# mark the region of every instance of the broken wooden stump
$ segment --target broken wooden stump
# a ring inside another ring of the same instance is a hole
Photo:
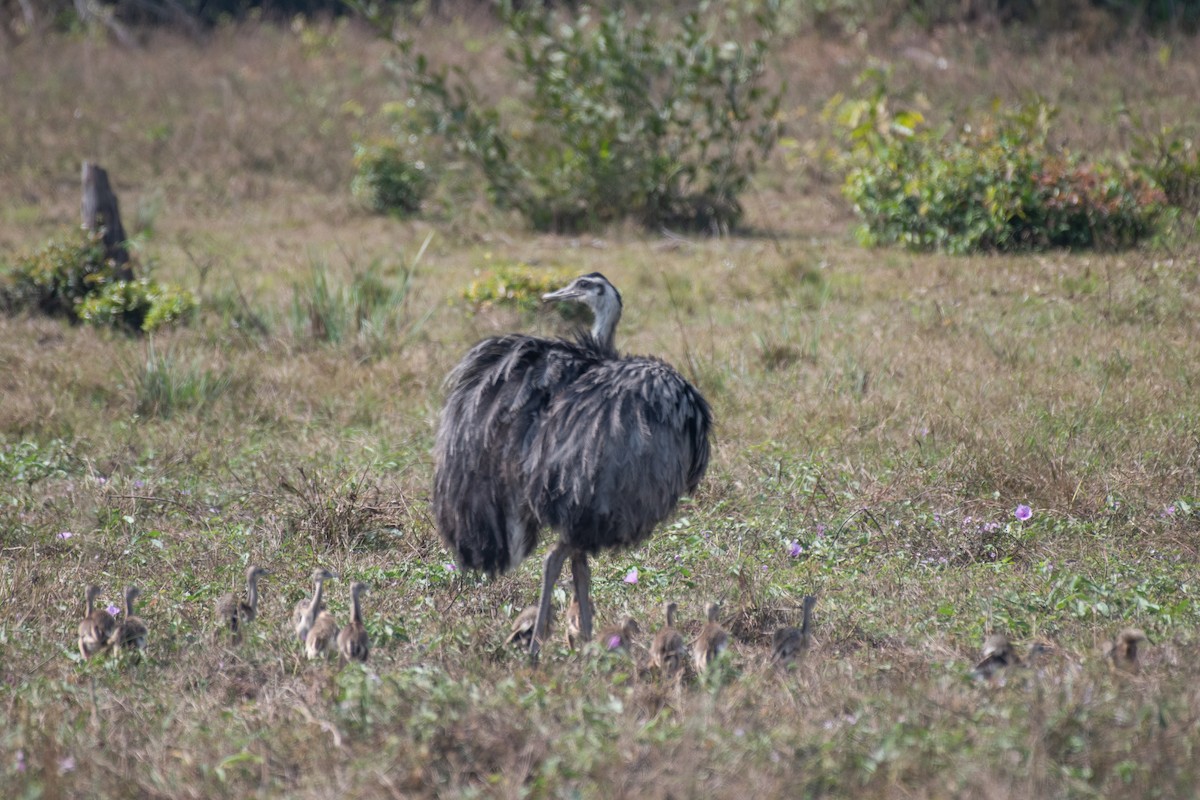
[[[112,189],[106,170],[91,161],[84,161],[82,168],[82,224],[85,230],[100,234],[105,253],[105,258],[113,262],[115,278],[127,281],[134,278],[129,253],[125,245],[127,237],[120,219],[118,199]]]

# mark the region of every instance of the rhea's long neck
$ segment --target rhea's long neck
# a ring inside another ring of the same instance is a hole
[[[614,302],[604,304],[593,308],[594,320],[591,335],[600,345],[607,349],[615,349],[615,333],[617,325],[621,317],[621,305]]]

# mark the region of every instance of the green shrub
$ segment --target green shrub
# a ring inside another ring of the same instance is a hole
[[[405,46],[409,83],[429,132],[442,136],[452,152],[479,166],[495,204],[519,211],[535,229],[568,233],[631,217],[649,227],[670,226],[721,233],[737,224],[743,212],[739,199],[759,163],[774,146],[780,131],[778,111],[782,88],[770,92],[762,85],[766,58],[777,20],[777,5],[769,2],[750,27],[755,30],[748,45],[715,37],[706,6],[679,19],[656,19],[647,14],[633,23],[619,7],[594,18],[587,13],[568,21],[534,4],[519,12],[507,8],[501,13],[511,36],[507,56],[514,73],[512,85],[529,89],[520,99],[521,118],[505,118],[494,104],[479,95],[468,76],[459,70],[454,80]]]
[[[499,307],[512,309],[525,313],[533,312],[543,306],[542,295],[559,289],[571,282],[576,275],[571,270],[536,268],[525,264],[498,265],[470,283],[462,292],[462,297],[476,311]]]
[[[103,246],[98,237],[82,233],[72,239],[53,240],[31,255],[20,258],[0,279],[0,306],[9,313],[31,310],[103,327],[114,327],[130,332],[147,332],[186,320],[195,308],[195,301],[190,292],[146,278],[132,281],[117,281],[113,265],[105,260]]]
[[[0,280],[0,298],[6,311],[36,310],[49,315],[67,317],[75,321],[78,304],[112,279],[113,268],[105,261],[103,245],[99,237],[81,233],[70,238],[52,240],[31,255],[20,257]]]
[[[196,301],[189,291],[162,285],[151,279],[143,279],[133,281],[119,281],[107,284],[78,305],[77,314],[79,319],[96,326],[117,328],[132,331],[151,332],[161,327],[175,324],[188,318],[196,309]]]
[[[1082,248],[1118,248],[1131,246],[1154,233],[1164,200],[1162,192],[1142,177],[1108,165],[1084,161],[1070,153],[1055,151],[1047,142],[1055,110],[1039,102],[1010,113],[997,112],[978,122],[947,132],[929,131],[920,115],[910,112],[890,113],[882,81],[870,99],[842,103],[838,119],[849,129],[851,148],[844,192],[864,222],[859,237],[867,245],[900,243],[912,249],[956,253],[1035,250],[1057,247]]]
[[[353,195],[377,213],[392,213],[403,216],[409,216],[417,213],[430,188],[431,182],[425,163],[419,160],[410,160],[401,147],[392,144],[366,145],[355,145],[354,165],[355,173],[351,187]]]
[[[1170,127],[1164,127],[1153,133],[1139,133],[1135,138],[1131,156],[1135,166],[1162,190],[1169,204],[1191,212],[1200,212],[1200,152],[1193,139],[1180,136]]]

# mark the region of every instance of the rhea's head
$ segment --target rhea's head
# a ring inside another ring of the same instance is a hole
[[[623,306],[620,292],[600,273],[594,272],[578,277],[562,289],[542,295],[543,301],[566,301],[582,303],[591,310],[594,318],[592,334],[596,340],[607,347],[613,347],[616,326],[621,316]]]

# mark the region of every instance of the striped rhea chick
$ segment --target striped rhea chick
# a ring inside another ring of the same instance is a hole
[[[703,672],[724,652],[728,644],[728,634],[718,621],[720,606],[713,601],[706,606],[707,621],[694,645],[693,652],[693,661],[697,673]]]
[[[369,638],[362,620],[360,597],[362,593],[369,591],[369,587],[361,582],[354,582],[351,586],[350,592],[351,598],[351,619],[349,624],[337,634],[337,646],[340,654],[346,661],[358,661],[363,663],[367,662],[369,651]]]
[[[581,627],[581,611],[578,596],[567,609],[565,629],[568,646],[572,650],[576,649],[577,644],[582,644]],[[595,618],[595,609],[590,597],[587,601],[591,612],[591,618]]]
[[[93,585],[86,590],[86,608],[85,615],[79,625],[79,634],[78,643],[81,656],[86,659],[107,648],[115,625],[115,620],[106,610],[94,608],[95,601],[101,592],[100,587]]]
[[[652,645],[650,653],[650,662],[652,667],[656,667],[663,676],[674,677],[680,674],[684,666],[686,653],[682,636],[674,627],[674,619],[677,608],[676,602],[668,602],[665,607],[666,625],[657,633]]]
[[[323,655],[326,651],[336,648],[337,641],[339,634],[339,628],[333,615],[327,610],[321,610],[316,616],[306,635],[305,644],[305,654],[310,659],[315,659]]]
[[[1125,628],[1113,640],[1104,645],[1103,652],[1111,667],[1123,671],[1135,674],[1141,670],[1141,655],[1149,641],[1143,630],[1132,628]]]
[[[314,591],[312,597],[303,599],[297,602],[294,608],[293,619],[293,626],[299,641],[302,645],[306,643],[308,634],[318,616],[325,608],[323,600],[323,583],[327,580],[336,579],[336,575],[323,568],[317,568],[312,574],[312,579],[314,583]]]
[[[634,617],[626,617],[621,626],[612,626],[601,631],[599,640],[603,648],[610,651],[617,650],[629,650],[633,644],[634,637],[640,633],[640,625]]]
[[[134,599],[140,596],[140,591],[135,585],[126,587],[124,595],[125,607],[125,618],[116,625],[109,638],[108,643],[119,651],[128,652],[138,652],[145,648],[148,632],[147,627],[143,621],[134,614]]]
[[[272,574],[269,569],[252,564],[245,573],[247,588],[245,600],[236,592],[230,592],[218,598],[216,605],[216,619],[219,626],[228,629],[234,642],[240,642],[243,627],[247,623],[254,621],[257,615],[257,607],[259,598],[258,589],[258,582],[261,577]]]
[[[510,634],[505,641],[506,645],[515,644],[521,648],[528,649],[533,637],[539,609],[538,605],[532,605],[523,609],[512,623]],[[547,619],[546,626],[546,635],[552,631],[553,617]]]
[[[786,627],[779,629],[774,633],[773,640],[772,663],[781,666],[790,666],[805,653],[811,644],[811,622],[812,612],[816,602],[816,597],[809,595],[804,598],[801,627]]]
[[[972,671],[972,677],[980,679],[990,679],[1001,670],[1011,666],[1018,666],[1021,662],[1020,658],[1007,637],[1002,634],[991,634],[985,640],[983,647],[981,660]]]

